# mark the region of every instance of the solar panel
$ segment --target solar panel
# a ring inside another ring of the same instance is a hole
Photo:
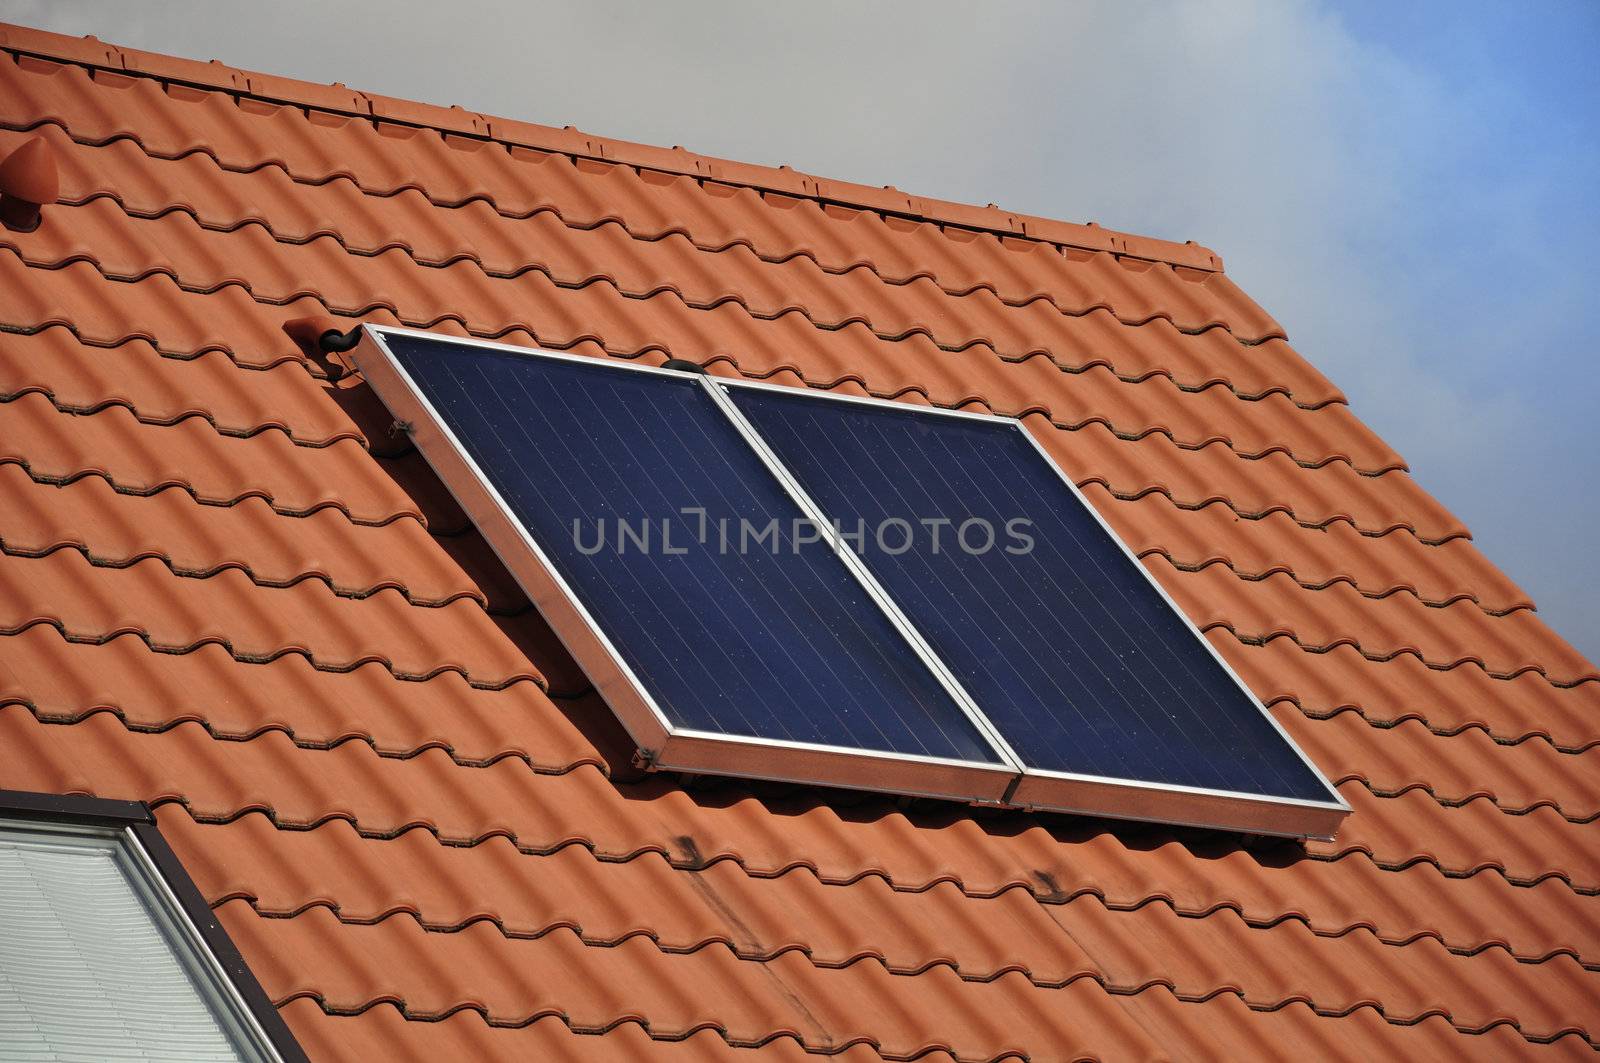
[[[1344,808],[1328,785],[1036,444],[1020,422],[883,403],[846,401],[785,388],[734,386],[733,402],[819,507],[851,534],[864,562],[1029,770],[1014,799],[1057,806],[1098,802],[1098,812],[1182,818],[1158,809],[1197,808],[1196,796],[1222,807],[1226,794]],[[1277,811],[1264,807],[1219,813],[1231,817]]]
[[[368,325],[354,352],[359,367],[632,735],[649,767],[826,784],[1291,835],[1328,836],[1349,808],[1109,529],[1018,420],[865,400]]]
[[[824,778],[859,785],[887,779],[889,788],[959,797],[998,798],[1015,773],[957,697],[913,648],[869,587],[814,533],[801,508],[699,377],[394,331],[380,334],[389,358],[358,354],[362,367],[391,410],[411,421],[414,437],[593,679],[660,766],[730,768],[708,745],[746,739],[732,773]],[[965,773],[908,768],[907,761],[939,761],[976,769]],[[847,763],[853,754],[889,757],[889,764]]]

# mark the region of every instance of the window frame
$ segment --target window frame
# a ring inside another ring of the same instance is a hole
[[[115,846],[114,859],[147,909],[153,924],[167,941],[185,972],[196,982],[196,990],[243,1058],[281,1063],[308,1063],[306,1055],[162,834],[150,808],[143,802],[0,789],[0,831],[38,832],[40,840],[85,845],[93,840]]]

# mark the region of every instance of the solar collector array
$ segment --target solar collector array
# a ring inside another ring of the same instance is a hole
[[[1260,795],[1323,799],[1327,789],[1131,558],[1029,440],[1018,422],[939,415],[911,408],[830,401],[796,391],[734,389],[735,403],[821,508],[846,527],[872,530],[860,538],[862,558],[1026,765],[1039,770]],[[905,550],[901,528],[912,528],[917,546]]]
[[[1000,759],[840,560],[822,541],[795,542],[795,521],[804,514],[696,379],[396,335],[387,344],[399,363],[545,553],[675,728],[990,763]]]
[[[638,367],[369,326],[357,361],[397,418],[414,419],[418,446],[456,493],[646,752],[660,766],[1325,837],[1348,809],[1017,422]]]

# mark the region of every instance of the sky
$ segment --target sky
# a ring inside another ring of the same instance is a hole
[[[1481,549],[1534,597],[1546,622],[1596,660],[1600,653],[1600,340],[1589,324],[1600,295],[1600,3],[1415,2],[959,3],[549,3],[413,0],[372,3],[0,1],[0,20],[381,93],[759,163],[784,164],[826,176],[1202,244],[1223,255],[1229,274],[1286,327],[1291,343],[1349,395],[1354,409],[1409,461],[1414,476],[1466,522]]]

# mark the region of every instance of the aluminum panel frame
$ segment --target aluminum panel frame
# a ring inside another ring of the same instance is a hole
[[[566,580],[388,348],[384,336],[395,335],[630,371],[657,374],[700,383],[706,375],[656,367],[602,362],[593,358],[393,326],[366,324],[352,354],[359,371],[509,571],[638,746],[637,761],[648,769],[713,774],[780,782],[814,784],[993,805],[1001,803],[1020,778],[1020,768],[1001,747],[994,749],[1001,762],[994,764],[676,729]],[[845,564],[880,609],[899,627],[903,622],[882,589]],[[949,691],[965,712],[971,701],[957,691]],[[993,725],[979,729],[992,746]],[[909,637],[906,648],[919,652]]]
[[[1003,415],[920,406],[872,397],[816,393],[814,399],[880,407],[927,416],[986,421],[1017,431],[1091,515],[1223,671],[1323,785],[1330,799],[1315,801],[1041,770],[1024,766],[1004,738],[846,544],[830,533],[831,521],[817,522],[826,540],[907,639],[909,645],[957,699],[1009,766],[675,729],[579,599],[385,345],[383,335],[398,335],[593,365],[594,358],[394,326],[365,325],[353,353],[358,368],[574,658],[639,747],[638,760],[648,768],[830,786],[1074,814],[1297,838],[1331,839],[1338,825],[1352,810],[1326,776],[1216,650],[1021,420]],[[725,411],[800,508],[814,520],[822,511],[775,457],[757,430],[725,398],[734,389],[766,390],[794,395],[795,387],[648,366],[612,363],[618,369],[696,380],[722,398]]]
[[[1257,794],[1114,778],[1022,767],[1022,777],[1006,802],[1021,808],[1297,838],[1331,840],[1338,825],[1353,810],[1333,784],[1233,669],[1060,466],[1021,419],[996,414],[922,406],[867,396],[829,394],[814,395],[815,401],[832,401],[944,418],[988,422],[1020,433],[1038,456],[1086,510],[1233,683],[1322,784],[1330,799],[1326,801],[1267,797]],[[717,379],[716,384],[726,390],[743,389],[796,395],[798,388],[751,380]]]

